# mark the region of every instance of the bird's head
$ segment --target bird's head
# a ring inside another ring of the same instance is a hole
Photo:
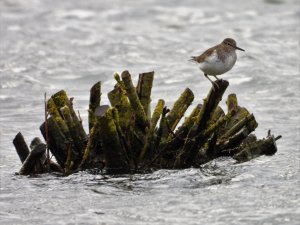
[[[245,50],[236,46],[236,41],[234,39],[230,38],[227,38],[223,40],[222,43],[226,45],[228,45],[236,49],[243,51],[245,51]]]

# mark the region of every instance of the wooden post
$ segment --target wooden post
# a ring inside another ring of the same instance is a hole
[[[227,80],[218,80],[216,81],[218,88],[217,89],[212,87],[207,97],[204,101],[203,105],[199,114],[196,120],[195,125],[191,128],[183,148],[179,152],[177,156],[174,164],[174,168],[185,168],[193,165],[194,161],[199,150],[204,143],[205,140],[202,135],[198,135],[202,132],[204,132],[212,118],[214,112],[216,108],[221,100],[223,95],[229,84]],[[199,137],[196,139],[194,138]]]
[[[85,148],[86,137],[83,139],[71,115],[71,113],[69,107],[66,105],[60,109],[60,113],[61,112],[65,122],[66,122],[67,126],[68,126],[71,137],[69,141],[73,143],[74,147],[72,146],[70,147],[74,150],[72,150],[73,153],[74,165],[76,168],[79,164],[82,158],[83,152]]]
[[[46,145],[44,144],[38,144],[29,154],[25,161],[24,162],[19,172],[20,175],[28,175],[33,172],[33,170],[35,166],[39,161],[41,157],[45,154],[46,150]]]
[[[89,130],[91,130],[94,125],[96,121],[95,111],[98,106],[100,106],[101,96],[101,83],[100,81],[96,83],[95,83],[91,89],[90,90],[89,111],[88,109],[89,117],[88,115],[89,123]]]
[[[51,160],[50,160],[49,164],[50,163],[49,167],[50,165],[50,170],[54,172],[56,172],[63,173],[63,169],[55,162]],[[38,137],[36,137],[31,141],[30,148],[32,151],[37,145],[42,144],[44,143],[40,140],[40,138]],[[36,163],[39,164],[43,167],[43,168],[42,172],[46,171],[45,168],[45,164],[47,159],[47,155],[46,154],[42,154],[44,155],[40,158],[40,163]]]
[[[48,121],[49,142],[49,148],[51,152],[54,156],[61,167],[63,168],[67,158],[67,154],[68,150],[67,147],[67,143],[69,143],[68,139],[63,134],[55,120],[52,116],[50,116],[47,121]],[[44,122],[40,127],[41,132],[44,138],[46,137],[45,128]]]
[[[100,138],[99,135],[99,128],[100,130],[99,124],[100,123],[96,122],[90,131],[90,134],[87,145],[85,149],[83,157],[80,165],[79,166],[79,170],[90,168],[94,168],[96,164],[91,162],[95,160],[91,157],[93,151],[97,151],[97,148],[101,148],[98,144]],[[98,152],[100,152],[99,149]]]
[[[144,158],[146,154],[149,150],[150,148],[154,148],[154,134],[155,128],[159,119],[161,116],[165,104],[164,100],[160,99],[159,100],[154,111],[153,112],[150,123],[150,129],[147,134],[146,141],[142,150],[139,157],[139,162],[141,162]]]
[[[220,106],[216,106],[218,107],[214,110],[216,111],[214,112],[210,123],[213,124],[219,120],[220,118],[225,116],[225,114],[223,110]],[[234,112],[233,109],[232,111],[228,111],[228,113],[230,113]]]
[[[15,137],[13,140],[13,144],[14,144],[16,150],[21,162],[23,163],[26,159],[30,152],[30,151],[24,139],[24,138],[20,131]]]
[[[71,100],[69,100],[69,99],[66,92],[63,90],[62,90],[51,96],[56,106],[58,111],[61,110],[59,109],[65,106],[65,105],[69,107],[70,111],[70,113],[75,124],[76,129],[77,129],[79,134],[80,134],[81,139],[85,139],[86,138],[86,134],[80,121],[78,118],[78,117],[73,108],[73,104]]]
[[[181,126],[177,129],[175,133],[175,137],[163,144],[163,147],[166,152],[170,152],[168,151],[174,152],[180,148],[182,147],[189,132],[189,131],[194,124],[198,115],[200,112],[202,105],[203,104],[198,104],[193,110],[189,116],[185,118],[185,120]]]
[[[236,95],[237,94],[231,93],[233,94],[229,94],[227,99],[226,101],[228,112],[233,111],[235,112],[234,116],[227,122],[225,126],[220,129],[218,138],[222,137],[225,133],[242,120],[250,114],[248,110],[245,108],[238,105],[238,101]]]
[[[173,108],[171,109],[166,118],[167,120],[167,127],[164,128],[163,131],[162,137],[163,139],[168,137],[170,133],[170,129],[172,131],[174,131],[181,118],[183,117],[185,112],[187,109],[191,104],[194,99],[194,95],[192,91],[188,88],[187,87],[174,104]]]
[[[66,138],[71,139],[71,136],[70,131],[67,125],[65,120],[63,118],[60,112],[60,109],[58,109],[53,99],[51,98],[49,98],[47,104],[47,108],[49,113],[53,118],[57,124],[57,125]],[[45,135],[45,139],[46,141],[46,137]],[[45,133],[46,135],[46,132]]]
[[[121,73],[122,80],[124,83],[125,88],[131,107],[135,115],[137,124],[143,132],[145,132],[145,128],[148,127],[149,127],[149,122],[143,107],[138,97],[134,86],[133,85],[131,78],[131,76],[128,71],[125,71]]]
[[[48,170],[47,169],[48,164],[46,165],[47,158],[46,153],[42,155],[39,161],[36,162],[35,167],[33,171],[35,173],[39,174],[43,173]],[[41,140],[39,139],[41,138],[36,137],[31,141],[30,146],[30,148],[31,150],[35,149],[36,146],[40,144],[43,144]]]
[[[151,95],[151,91],[153,83],[154,75],[154,71],[151,72],[143,73],[139,74],[139,78],[137,88],[136,87],[137,94],[143,107],[144,111],[148,117],[149,119],[151,115],[150,110]]]
[[[107,172],[112,173],[117,173],[128,172],[129,168],[128,163],[124,154],[125,150],[122,147],[119,136],[117,132],[117,128],[114,122],[112,113],[112,109],[110,109],[105,113],[106,114],[98,119],[99,127],[99,136],[100,134],[103,149],[106,163],[106,168]]]
[[[249,121],[253,121],[253,124],[250,125],[255,129],[258,125],[255,119],[253,114],[251,114],[245,117],[234,125],[235,126],[232,126],[230,130],[229,130],[220,138],[221,140],[223,139],[225,140],[232,136],[242,129]]]
[[[123,89],[122,85],[117,84],[114,89],[108,93],[108,97],[112,107],[114,107],[118,110],[119,114],[120,121],[120,125],[124,130],[128,129],[129,124],[132,116],[132,112],[128,98],[127,98],[125,89]]]

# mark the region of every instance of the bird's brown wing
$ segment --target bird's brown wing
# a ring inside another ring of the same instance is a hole
[[[213,47],[212,47],[208,49],[200,55],[198,56],[192,56],[191,59],[193,61],[200,63],[206,60],[205,59],[205,58],[211,55],[218,45]]]

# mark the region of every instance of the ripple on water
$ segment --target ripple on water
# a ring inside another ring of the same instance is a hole
[[[95,17],[96,13],[93,11],[89,10],[77,9],[69,10],[59,9],[61,10],[56,10],[54,13],[55,17],[57,17],[61,19],[90,19],[94,17]]]

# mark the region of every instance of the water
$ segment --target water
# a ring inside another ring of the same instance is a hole
[[[161,1],[157,0],[135,1],[105,1],[1,0],[0,5],[0,153],[1,201],[0,224],[203,224],[299,224],[300,219],[299,166],[300,83],[299,68],[299,1],[268,0],[242,1],[197,1]],[[84,172],[66,177],[44,175],[34,178],[13,175],[22,166],[12,144],[13,137],[21,130],[27,142],[40,134],[38,128],[43,120],[43,95],[45,91],[50,95],[63,88],[76,99],[75,106],[80,112],[86,128],[89,89],[97,80],[102,80],[102,104],[108,103],[106,94],[114,85],[113,72],[129,69],[136,82],[138,72],[156,71],[153,92],[153,104],[161,97],[165,99],[169,108],[186,87],[190,87],[196,95],[194,105],[201,102],[210,88],[210,83],[203,77],[195,66],[186,60],[190,57],[219,42],[226,37],[233,37],[246,52],[238,52],[238,61],[234,68],[224,76],[231,83],[224,97],[233,92],[237,93],[240,105],[247,107],[255,116],[260,125],[255,133],[259,137],[265,137],[269,128],[276,134],[284,137],[277,142],[279,152],[272,157],[261,157],[243,164],[236,164],[230,159],[218,159],[206,165],[201,169],[163,170],[150,174],[113,177],[89,174]]]

